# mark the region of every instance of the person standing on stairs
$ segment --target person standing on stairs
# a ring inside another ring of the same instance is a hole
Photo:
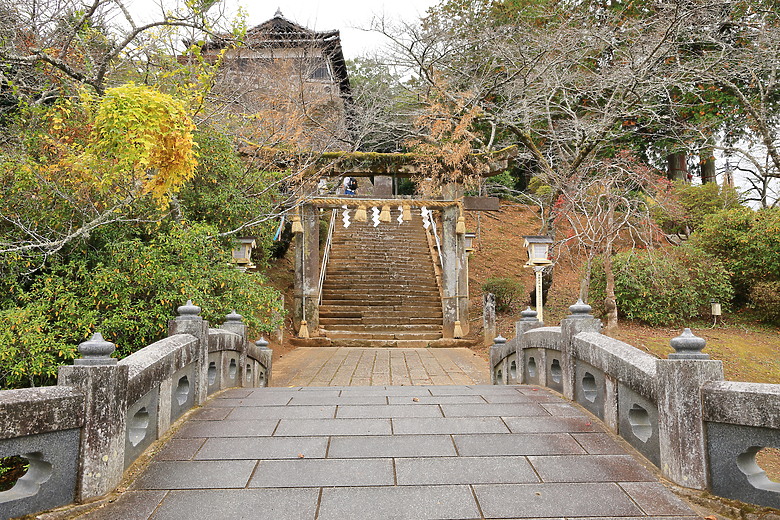
[[[353,177],[345,177],[343,185],[344,187],[344,195],[355,195],[358,187],[357,179]]]

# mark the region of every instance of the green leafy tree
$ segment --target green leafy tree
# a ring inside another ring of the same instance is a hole
[[[736,304],[750,303],[752,289],[761,282],[780,282],[780,208],[764,209],[757,211],[744,207],[740,207],[709,215],[691,238],[691,243],[723,262],[730,274],[735,291]]]

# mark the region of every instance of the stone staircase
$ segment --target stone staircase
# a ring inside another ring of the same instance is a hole
[[[320,327],[333,346],[388,347],[424,348],[432,341],[442,339],[442,305],[428,242],[421,223],[419,219],[399,224],[395,221],[374,227],[372,222],[354,222],[346,229],[338,221],[335,228],[319,312]]]

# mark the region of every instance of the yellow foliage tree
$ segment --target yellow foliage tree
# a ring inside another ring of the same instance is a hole
[[[193,137],[195,127],[182,103],[171,96],[147,87],[131,83],[105,91],[106,95],[99,100],[86,151],[87,162],[100,177],[99,181],[102,188],[109,189],[119,183],[131,182],[145,194],[149,193],[159,204],[163,204],[188,180],[192,178],[197,162],[197,152]]]

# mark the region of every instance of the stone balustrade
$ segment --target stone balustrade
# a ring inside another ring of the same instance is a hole
[[[178,316],[169,322],[168,336],[119,361],[110,357],[115,347],[98,333],[78,347],[82,357],[72,365],[59,368],[58,386],[0,391],[0,457],[21,456],[29,462],[28,470],[9,491],[0,492],[0,519],[13,518],[77,501],[84,501],[109,493],[119,484],[126,469],[187,410],[204,402],[210,394],[226,388],[268,386],[272,354],[264,338],[251,345],[246,338],[246,327],[240,315],[232,312],[220,328],[214,329],[199,316],[200,308],[188,302],[177,309]]]
[[[667,478],[684,487],[710,491],[721,496],[772,507],[780,507],[780,484],[769,479],[756,461],[756,455],[764,448],[780,448],[780,385],[725,382],[721,363],[701,352],[706,343],[687,329],[670,343],[675,350],[667,359],[658,359],[628,344],[602,335],[600,321],[590,316],[590,307],[578,301],[570,308],[571,314],[557,327],[546,327],[536,320],[536,313],[528,308],[516,324],[516,337],[510,341],[498,336],[490,350],[494,384],[532,384],[547,387],[578,403],[598,417],[613,431],[621,436],[661,470]]]

